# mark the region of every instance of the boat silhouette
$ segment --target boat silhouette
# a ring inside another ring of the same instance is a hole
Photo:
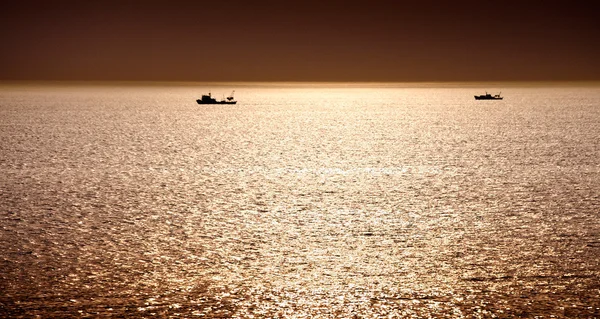
[[[486,92],[486,94],[484,95],[476,95],[474,96],[476,100],[501,100],[504,98],[502,97],[501,97],[500,93],[492,96],[492,95]]]
[[[197,99],[197,103],[200,104],[234,104],[238,103],[235,101],[233,96],[235,91],[232,91],[231,95],[218,101],[214,98],[212,96],[210,92],[206,95],[202,95],[201,99]]]

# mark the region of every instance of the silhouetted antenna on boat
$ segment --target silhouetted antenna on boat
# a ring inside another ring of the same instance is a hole
[[[229,94],[231,95],[227,97],[227,100],[231,101],[232,99],[233,101],[234,95],[235,90],[233,90],[231,94]]]

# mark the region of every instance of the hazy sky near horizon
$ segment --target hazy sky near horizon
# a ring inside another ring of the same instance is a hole
[[[167,81],[463,81],[600,80],[600,30],[599,5],[581,1],[337,1],[296,0],[284,1],[39,1],[23,0],[3,3],[0,10],[0,38],[3,48],[0,52],[0,80],[130,80]]]

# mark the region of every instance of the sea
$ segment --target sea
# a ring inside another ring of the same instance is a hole
[[[600,83],[294,83],[0,82],[0,318],[450,318],[600,318]],[[195,100],[210,92],[217,100],[234,92],[237,105],[198,105]],[[473,96],[487,93],[503,95],[502,100],[476,101]]]

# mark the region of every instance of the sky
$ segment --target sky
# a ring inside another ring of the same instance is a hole
[[[495,81],[600,81],[600,11],[595,1],[376,1],[328,1],[324,0],[254,1],[151,1],[93,1],[41,1],[3,1],[0,5],[0,80],[187,81],[336,81],[347,82]]]

